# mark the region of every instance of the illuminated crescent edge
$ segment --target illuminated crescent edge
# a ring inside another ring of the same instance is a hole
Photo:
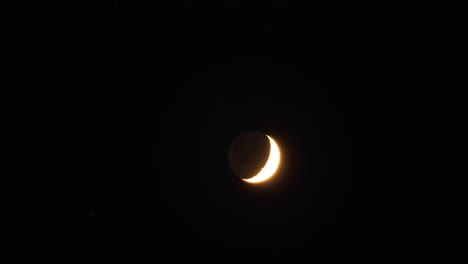
[[[247,179],[242,179],[245,181],[251,183],[259,183],[264,181],[272,177],[276,172],[279,166],[280,162],[280,151],[278,146],[276,143],[270,136],[266,135],[268,137],[270,144],[270,150],[269,157],[265,165],[260,171],[258,174],[252,177]]]

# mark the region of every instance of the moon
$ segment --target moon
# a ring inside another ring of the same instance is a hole
[[[280,163],[280,151],[278,146],[276,142],[270,136],[266,135],[268,138],[270,142],[270,152],[269,157],[265,165],[258,174],[248,179],[244,179],[244,181],[251,183],[257,183],[265,181],[272,177],[274,175],[278,168]]]
[[[229,152],[229,162],[235,174],[240,177],[244,181],[250,183],[260,183],[266,181],[275,175],[279,167],[281,159],[281,153],[278,145],[272,137],[260,132],[248,132],[238,137],[231,145]]]

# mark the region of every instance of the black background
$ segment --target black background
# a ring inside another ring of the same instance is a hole
[[[24,126],[22,144],[33,149],[28,166],[21,165],[17,175],[31,175],[31,184],[24,183],[24,195],[19,200],[30,209],[21,220],[20,251],[64,263],[94,263],[113,260],[160,261],[164,258],[228,258],[258,254],[264,259],[274,259],[278,254],[310,260],[441,260],[453,262],[463,257],[463,175],[461,171],[462,117],[460,106],[462,93],[459,85],[457,17],[451,13],[455,8],[432,1],[365,3],[332,2],[303,5],[282,1],[252,4],[240,1],[209,3],[184,2],[176,9],[143,3],[110,1],[101,3],[46,4],[20,5],[21,14],[13,23],[20,51],[12,66],[30,74],[17,82],[23,103],[33,110],[31,126]],[[227,163],[227,149],[238,134],[253,130],[265,132],[277,140],[284,155],[283,164],[277,177],[262,185],[249,186],[234,176]],[[18,117],[26,112],[16,111]]]

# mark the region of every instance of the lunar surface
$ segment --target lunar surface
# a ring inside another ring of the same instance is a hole
[[[258,183],[266,181],[274,175],[279,167],[280,159],[280,151],[278,146],[272,137],[260,132],[248,132],[237,137],[233,142],[230,147],[228,155],[228,160],[231,167],[235,174],[243,180],[250,183]]]

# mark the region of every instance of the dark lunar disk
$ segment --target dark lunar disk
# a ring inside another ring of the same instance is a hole
[[[253,131],[255,132],[248,132],[241,135],[234,140],[229,149],[228,158],[229,163],[232,169],[237,176],[243,179],[247,179],[256,175],[265,165],[268,160],[270,151],[270,143],[268,137],[264,133]]]

